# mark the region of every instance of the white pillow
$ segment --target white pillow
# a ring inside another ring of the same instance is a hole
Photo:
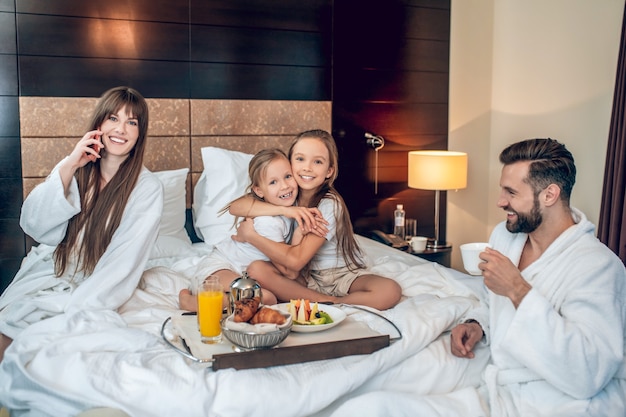
[[[185,228],[186,214],[186,182],[189,168],[175,170],[154,172],[163,185],[164,191],[164,196],[163,209],[157,241],[151,255],[150,259],[176,256],[180,255],[187,251],[191,245],[191,241]]]
[[[250,182],[248,176],[248,165],[253,155],[214,147],[206,147],[201,149],[204,170],[194,189],[193,215],[196,234],[207,243],[214,244],[220,241],[234,233],[234,217],[227,212],[219,216],[219,211],[233,200],[243,195]]]

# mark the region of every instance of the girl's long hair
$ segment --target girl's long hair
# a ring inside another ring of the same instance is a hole
[[[326,179],[316,192],[309,204],[309,207],[317,207],[323,198],[332,198],[339,204],[340,208],[339,216],[336,220],[336,235],[338,243],[338,254],[343,257],[349,269],[352,271],[365,268],[365,264],[362,252],[355,239],[351,221],[348,209],[343,199],[334,187],[334,182],[338,175],[338,150],[334,139],[331,134],[324,130],[318,129],[303,132],[296,136],[289,149],[288,154],[290,161],[293,154],[293,148],[301,139],[308,138],[314,138],[322,141],[328,150],[329,156],[329,167],[333,169],[332,175]]]
[[[124,107],[127,113],[138,120],[139,135],[135,145],[108,184],[100,191],[101,171],[100,159],[79,168],[74,175],[78,185],[81,205],[81,211],[69,221],[65,237],[55,250],[54,255],[56,276],[63,276],[72,258],[76,260],[76,272],[82,272],[86,275],[92,274],[98,262],[110,243],[113,236],[119,225],[130,195],[136,184],[143,165],[143,159],[146,143],[149,115],[147,103],[143,96],[137,91],[128,87],[116,87],[107,91],[101,96],[93,113],[88,130],[95,130],[100,128],[104,121]],[[101,155],[107,150],[103,149]]]

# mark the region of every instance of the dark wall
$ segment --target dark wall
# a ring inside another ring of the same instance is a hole
[[[22,200],[21,159],[20,151],[18,97],[17,44],[15,18],[15,6],[13,0],[0,0],[0,291],[4,288],[18,269],[25,252],[25,237],[19,226],[19,217]]]
[[[330,100],[331,30],[332,9],[330,0],[309,0],[302,2],[251,0],[240,2],[225,0],[187,0],[183,1],[149,0],[113,0],[105,2],[62,0],[43,2],[36,0],[17,0],[17,17],[21,96],[98,96],[110,85],[131,85],[148,97],[173,98],[254,99]]]
[[[18,224],[22,195],[18,96],[94,97],[115,85],[131,85],[150,98],[302,100],[333,100],[333,129],[340,148],[340,175],[337,189],[344,195],[356,223],[369,219],[381,200],[406,196],[406,150],[447,147],[447,104],[449,32],[449,0],[309,0],[305,1],[263,0],[112,0],[105,2],[65,0],[0,0],[0,185],[0,292],[11,281],[25,253],[25,238]],[[384,174],[376,196],[366,167],[371,156],[362,136],[365,129],[384,136],[388,143],[379,154]],[[424,208],[430,218],[432,196],[425,194]],[[410,200],[420,195],[414,190],[408,190]]]
[[[407,0],[403,1],[362,0],[358,1],[335,1],[334,14],[333,87],[333,132],[340,148],[341,170],[337,184],[349,207],[355,228],[360,233],[372,228],[382,228],[391,233],[393,226],[393,213],[396,203],[402,203],[409,217],[418,219],[418,234],[434,237],[434,192],[407,189],[408,151],[422,149],[447,149],[450,16],[450,1]],[[366,144],[365,131],[383,136],[386,145],[378,153],[378,188],[375,194],[375,150]],[[441,218],[445,219],[445,193],[442,193]],[[441,226],[441,238],[445,241],[445,222]]]

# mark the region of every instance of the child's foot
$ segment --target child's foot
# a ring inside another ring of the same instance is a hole
[[[188,311],[197,312],[198,308],[197,299],[188,289],[182,289],[179,293],[179,303],[180,309]]]

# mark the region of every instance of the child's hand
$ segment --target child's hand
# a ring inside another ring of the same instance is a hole
[[[300,228],[302,228],[304,234],[311,232],[317,234],[321,237],[324,237],[328,231],[325,227],[328,223],[322,216],[320,211],[316,208],[311,208],[293,206],[286,208],[285,216],[295,220]],[[316,229],[320,230],[319,233]]]
[[[247,242],[252,234],[256,232],[254,228],[254,222],[252,218],[246,218],[241,222],[237,225],[237,234],[232,236],[232,239],[239,242]]]
[[[315,218],[315,223],[310,232],[320,237],[325,238],[328,232],[328,227],[327,229],[328,222],[320,215],[316,215]]]

